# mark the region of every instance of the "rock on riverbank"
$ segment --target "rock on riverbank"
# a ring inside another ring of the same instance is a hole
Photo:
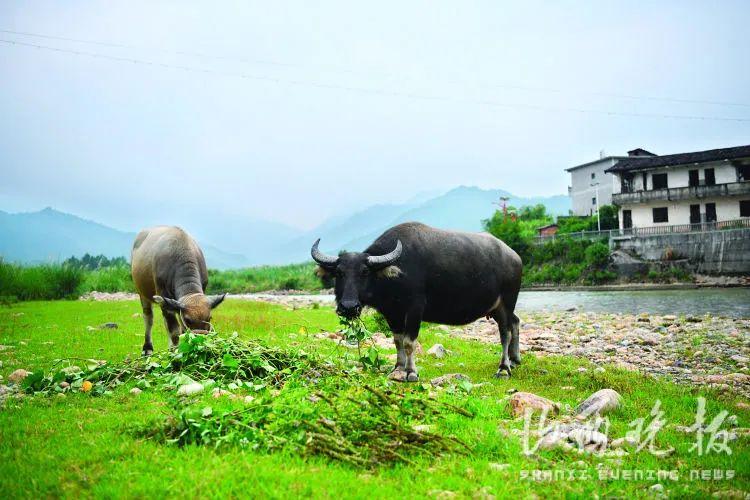
[[[736,390],[750,398],[750,320],[722,318],[709,316],[637,315],[567,312],[538,312],[523,315],[521,329],[521,351],[538,355],[564,355],[584,358],[596,365],[611,364],[629,370],[638,370],[654,375],[663,375],[680,382],[713,386],[723,390]],[[452,335],[488,343],[500,343],[496,325],[493,320],[482,319],[462,328],[445,329]]]

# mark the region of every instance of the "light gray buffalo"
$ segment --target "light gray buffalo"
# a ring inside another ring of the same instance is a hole
[[[179,337],[187,327],[193,331],[204,332],[211,329],[211,311],[222,302],[226,295],[208,296],[204,293],[208,283],[208,275],[204,256],[199,246],[189,234],[180,228],[168,226],[158,226],[139,232],[134,242],[131,258],[131,270],[134,283],[139,294],[142,307],[145,327],[145,339],[143,347],[143,355],[147,356],[153,353],[151,332],[153,323],[153,303],[160,304],[168,333],[170,348],[175,348],[179,341]]]

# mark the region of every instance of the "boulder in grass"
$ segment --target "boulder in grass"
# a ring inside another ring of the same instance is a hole
[[[434,344],[427,352],[427,354],[439,359],[445,357],[445,356],[447,352],[443,345],[441,344]]]
[[[8,376],[8,381],[17,384],[33,373],[23,369],[17,369]]]
[[[429,382],[436,387],[440,387],[454,383],[454,384],[461,381],[470,381],[470,378],[466,375],[458,373],[452,373],[448,374],[434,378]]]
[[[608,440],[606,435],[595,430],[584,428],[576,428],[568,433],[568,439],[578,445],[579,449],[586,449],[590,444],[595,449],[599,451],[603,450],[606,448]]]
[[[510,398],[509,402],[512,415],[516,417],[523,415],[526,409],[538,410],[541,412],[546,411],[552,413],[558,413],[560,408],[559,404],[555,403],[550,400],[532,393],[524,392],[517,392]]]
[[[203,391],[204,389],[203,385],[197,382],[194,382],[183,385],[178,388],[177,395],[183,395],[187,396],[199,393]]]
[[[212,392],[212,397],[216,398],[220,398],[224,396],[230,396],[233,394],[229,391],[224,389],[218,388],[214,388]]]
[[[577,418],[587,418],[592,415],[596,414],[600,415],[619,407],[621,399],[620,394],[611,389],[603,389],[593,394],[579,405],[575,410],[575,414]]]
[[[569,448],[567,441],[567,434],[557,431],[553,431],[546,434],[539,440],[537,445],[539,450],[545,450],[557,448]]]
[[[635,437],[629,436],[618,438],[610,442],[610,447],[614,449],[632,449],[638,447],[639,441]]]

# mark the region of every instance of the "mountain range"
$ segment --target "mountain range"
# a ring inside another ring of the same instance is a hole
[[[338,215],[325,221],[312,230],[304,231],[266,221],[256,221],[238,217],[222,217],[220,225],[208,220],[193,220],[182,226],[195,236],[203,249],[209,267],[219,269],[237,268],[265,264],[282,264],[309,260],[309,249],[314,240],[321,237],[321,248],[328,253],[336,253],[340,250],[362,250],[387,228],[401,222],[417,221],[441,228],[471,231],[481,231],[482,220],[492,216],[500,197],[508,197],[507,205],[518,207],[542,203],[552,215],[567,214],[571,203],[567,196],[537,197],[517,197],[503,190],[461,186],[439,195],[432,194],[418,197],[400,204],[379,204],[345,215]],[[111,257],[124,256],[128,257],[135,233],[120,231],[102,224],[49,208],[37,212],[12,214],[0,211],[0,255],[7,261],[25,263],[57,262],[74,255],[101,254]]]
[[[136,234],[117,230],[99,223],[58,211],[48,207],[38,212],[11,214],[0,211],[0,255],[5,261],[29,264],[60,262],[71,256],[81,256],[87,253],[94,255],[102,254],[109,257],[126,256],[129,260],[130,252]],[[221,269],[245,267],[251,263],[244,255],[227,253],[201,241],[201,247],[209,264],[214,268]]]

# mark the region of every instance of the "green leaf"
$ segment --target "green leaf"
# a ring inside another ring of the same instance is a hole
[[[41,389],[43,384],[44,376],[42,372],[38,371],[39,372],[33,372],[24,378],[22,382],[22,387],[26,390],[34,390]]]
[[[266,362],[262,364],[262,366],[267,372],[272,373],[276,371],[276,369],[274,366],[267,362]]]
[[[92,371],[98,368],[100,365],[99,361],[94,359],[88,359],[87,358],[86,363],[87,370]]]
[[[460,388],[467,393],[470,393],[472,390],[474,385],[470,381],[466,380],[460,380],[457,385]]]
[[[223,356],[222,362],[223,366],[224,366],[231,369],[236,369],[239,365],[239,363],[231,354],[227,353]]]
[[[212,407],[208,406],[202,409],[201,414],[203,417],[207,417],[212,415],[213,412]]]
[[[379,354],[378,350],[374,347],[370,347],[368,351],[368,355],[369,359],[372,364],[376,364]]]

